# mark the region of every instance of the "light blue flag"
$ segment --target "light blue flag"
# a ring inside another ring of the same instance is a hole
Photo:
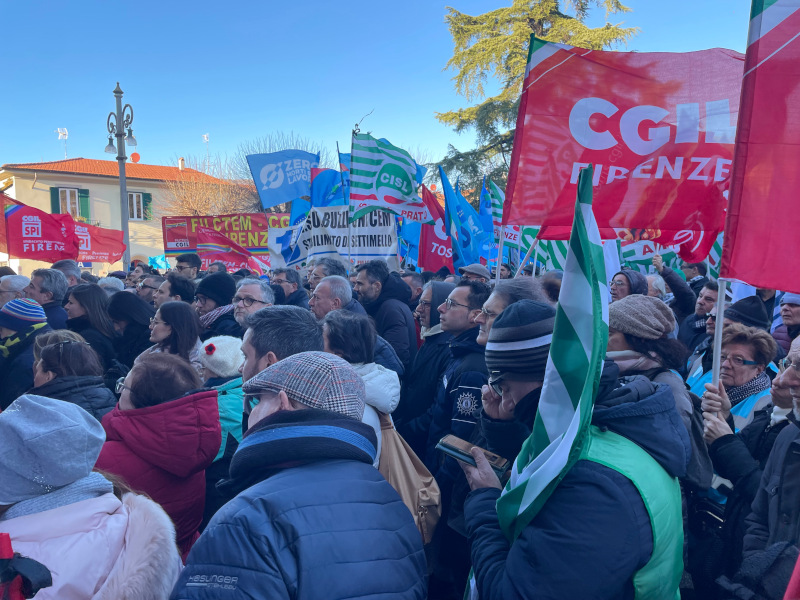
[[[438,167],[445,199],[445,220],[446,232],[451,238],[451,243],[453,254],[453,265],[457,269],[480,261],[482,245],[487,235],[482,228],[478,214],[465,198],[459,194],[453,189],[442,168]]]
[[[160,255],[148,257],[148,262],[149,266],[154,268],[161,269],[169,269],[169,264],[165,255],[165,254]]]
[[[319,153],[315,154],[300,150],[286,150],[273,153],[248,155],[246,158],[264,210],[280,204],[291,202],[297,198],[310,197],[311,193],[311,169],[319,166]]]
[[[417,222],[413,222],[403,218],[403,221],[399,228],[398,234],[401,242],[401,254],[406,260],[407,264],[412,264],[416,265],[419,259],[418,256],[421,231],[421,224]]]
[[[343,174],[338,171],[331,169],[326,169],[318,171],[314,178],[311,185],[311,207],[341,206],[346,204],[345,197],[342,186]]]

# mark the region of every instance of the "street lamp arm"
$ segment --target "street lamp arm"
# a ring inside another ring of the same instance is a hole
[[[133,119],[133,110],[130,104],[126,104],[123,109],[123,129],[129,128],[132,123]],[[128,114],[124,113],[128,112]]]
[[[107,128],[109,133],[113,136],[116,132],[116,113],[112,112],[108,114],[107,124]]]

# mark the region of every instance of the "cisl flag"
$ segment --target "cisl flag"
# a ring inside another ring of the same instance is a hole
[[[800,190],[800,46],[800,4],[795,0],[754,0],[742,86],[740,118],[722,257],[719,276],[738,279],[754,286],[800,293],[800,276],[793,264],[800,251],[800,206],[797,201]]]
[[[122,258],[125,248],[122,231],[107,229],[82,223],[75,223],[75,234],[79,242],[78,262],[95,262],[114,263]]]
[[[733,153],[743,56],[733,51],[718,49],[687,53],[644,53],[597,51],[544,42],[532,36],[518,118],[503,214],[504,224],[540,223],[546,228],[562,228],[566,232],[572,224],[579,170],[593,163],[594,211],[600,230],[631,229],[647,233],[643,237],[668,245],[680,243],[703,244],[696,232],[712,232],[711,243],[723,226],[725,201]]]
[[[79,241],[75,235],[75,224],[70,214],[49,214],[35,208],[23,204],[11,205],[6,204],[4,211],[5,215],[8,241],[8,254],[13,257],[41,260],[47,262],[55,262],[59,260],[77,258]]]

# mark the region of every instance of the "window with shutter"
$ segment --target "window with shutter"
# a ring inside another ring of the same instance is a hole
[[[129,220],[144,220],[143,194],[139,192],[128,192],[128,198]]]

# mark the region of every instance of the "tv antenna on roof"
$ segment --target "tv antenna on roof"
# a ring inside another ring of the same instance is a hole
[[[65,159],[67,159],[67,148],[68,130],[65,128],[57,128],[56,133],[58,133],[58,140],[64,140],[64,145]]]

